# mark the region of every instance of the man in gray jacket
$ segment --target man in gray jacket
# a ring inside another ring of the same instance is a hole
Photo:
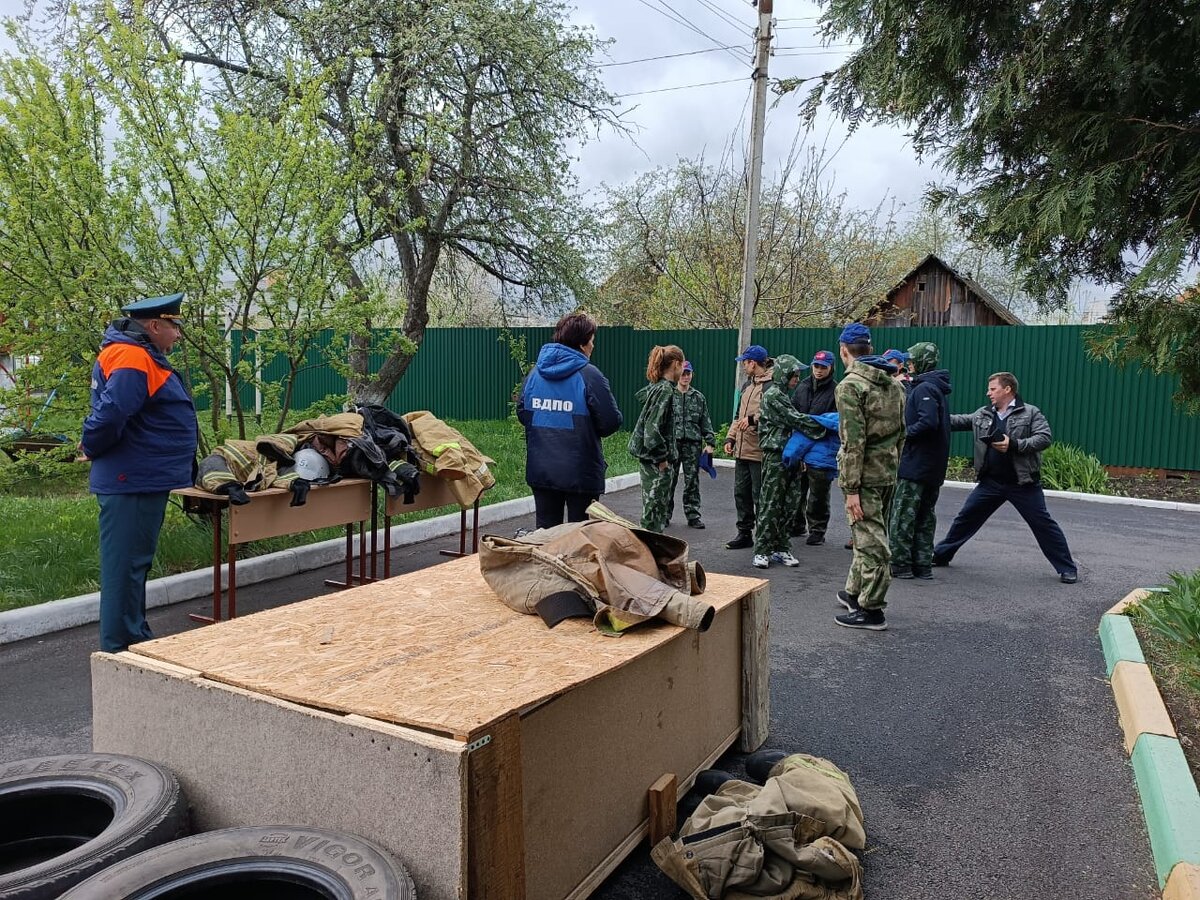
[[[1063,583],[1075,583],[1078,579],[1076,564],[1072,557],[1063,531],[1048,511],[1040,481],[1041,454],[1052,442],[1051,430],[1046,418],[1038,408],[1021,400],[1015,375],[1001,371],[989,377],[987,395],[991,403],[971,414],[951,416],[951,430],[972,430],[974,434],[974,465],[978,483],[965,502],[944,538],[934,547],[933,566],[946,566],[958,551],[1005,501],[1012,503],[1032,531],[1042,552],[1058,573]]]

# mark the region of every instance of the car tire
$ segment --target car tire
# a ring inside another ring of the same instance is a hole
[[[163,845],[126,859],[97,874],[63,894],[60,900],[131,900],[137,898],[164,900],[210,898],[229,900],[285,896],[291,900],[317,898],[331,900],[414,900],[416,895],[411,876],[391,854],[362,837],[324,829],[293,826],[252,826],[226,829],[196,835]]]
[[[8,900],[43,900],[56,897],[110,864],[187,834],[187,805],[176,777],[169,771],[148,761],[117,754],[73,754],[0,763],[0,896]]]

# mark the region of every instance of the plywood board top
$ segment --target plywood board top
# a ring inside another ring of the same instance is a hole
[[[568,619],[551,631],[536,617],[513,612],[498,599],[480,575],[478,556],[470,556],[420,571],[136,645],[130,652],[195,670],[214,680],[316,708],[357,714],[465,739],[512,712],[525,710],[650,652],[667,641],[687,638],[688,630],[663,623],[646,623],[618,638],[602,636],[588,620]],[[704,599],[720,611],[766,583],[760,579],[710,574]]]

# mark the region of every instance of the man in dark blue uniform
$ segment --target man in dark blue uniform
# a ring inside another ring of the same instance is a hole
[[[196,408],[180,374],[170,365],[166,356],[181,336],[182,293],[136,301],[121,309],[125,315],[108,326],[93,370],[90,412],[83,424],[81,451],[92,462],[89,483],[98,500],[101,583],[100,623],[101,649],[110,653],[124,650],[132,643],[153,637],[145,616],[145,584],[155,554],[170,490],[193,484],[197,438]]]

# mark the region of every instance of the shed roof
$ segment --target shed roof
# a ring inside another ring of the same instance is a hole
[[[985,288],[972,278],[959,272],[935,254],[929,253],[888,292],[886,300],[890,301],[894,294],[899,290],[932,261],[947,271],[954,277],[964,284],[970,294],[974,295],[981,303],[989,308],[1002,320],[1011,325],[1024,325],[1023,321],[997,299]]]

